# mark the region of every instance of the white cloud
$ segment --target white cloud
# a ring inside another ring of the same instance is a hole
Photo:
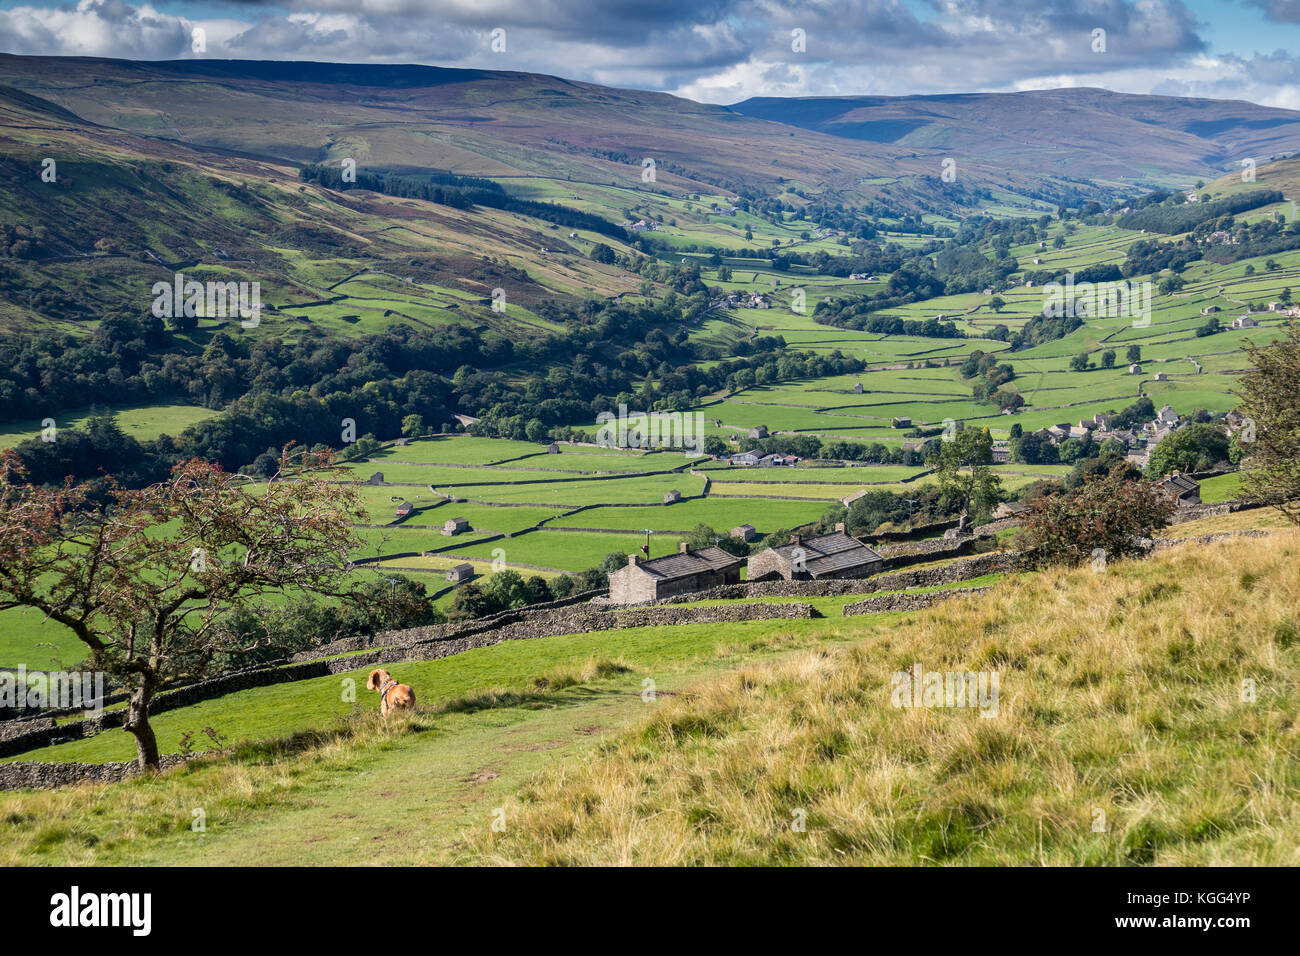
[[[758,95],[898,94],[1100,86],[1126,91],[1241,98],[1278,106],[1300,106],[1300,64],[1287,53],[1247,58],[1208,55],[1195,18],[1181,0],[923,0],[910,6],[900,0],[638,0],[613,4],[596,0],[278,0],[237,2],[245,18],[184,17],[125,0],[80,0],[74,6],[29,4],[0,10],[0,49],[6,52],[160,59],[191,57],[190,32],[196,25],[207,30],[207,57],[429,64],[542,72],[611,85],[663,89],[706,102],[727,103]],[[489,50],[489,33],[497,25],[507,28],[507,54],[497,56]],[[1091,51],[1091,29],[1107,29],[1107,53]],[[806,53],[790,50],[790,29],[806,30]]]

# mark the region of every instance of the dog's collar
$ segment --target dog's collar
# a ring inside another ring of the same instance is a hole
[[[389,678],[380,688],[381,699],[386,700],[387,693],[398,684],[395,679]]]

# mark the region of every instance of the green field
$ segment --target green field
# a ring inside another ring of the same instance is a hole
[[[164,405],[110,406],[66,412],[54,416],[56,441],[58,429],[80,427],[94,414],[113,413],[124,432],[140,441],[154,440],[163,434],[178,435],[191,425],[214,417],[219,412],[198,406],[174,404]],[[26,440],[43,438],[45,426],[42,418],[0,425],[0,448],[10,448]]]

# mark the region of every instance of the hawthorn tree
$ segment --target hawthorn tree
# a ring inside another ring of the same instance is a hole
[[[1253,366],[1240,380],[1241,411],[1251,422],[1239,436],[1244,454],[1243,487],[1252,500],[1275,507],[1294,523],[1300,524],[1300,325],[1290,321],[1287,325],[1287,337],[1262,347],[1247,344],[1244,348]]]
[[[356,491],[326,479],[329,454],[294,453],[285,448],[275,475],[263,485],[196,458],[177,464],[168,480],[137,490],[110,483],[43,486],[26,483],[17,457],[8,451],[0,459],[0,608],[31,607],[71,630],[89,649],[88,665],[120,679],[129,694],[124,729],[134,736],[141,768],[158,768],[160,751],[148,716],[151,700],[166,683],[182,676],[201,676],[221,657],[254,649],[230,643],[249,640],[246,631],[221,626],[224,614],[248,608],[263,594],[290,589],[340,597],[351,594],[349,552],[359,545],[352,525],[365,519]]]
[[[1075,565],[1087,559],[1099,548],[1110,558],[1142,553],[1141,539],[1166,526],[1175,508],[1173,497],[1147,480],[1133,479],[1126,463],[1119,463],[1103,476],[1087,480],[1079,487],[1063,494],[1051,494],[1032,499],[1024,524],[1028,542],[1044,563]]]

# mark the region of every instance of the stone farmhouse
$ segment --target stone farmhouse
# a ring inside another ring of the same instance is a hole
[[[683,541],[678,553],[643,561],[641,554],[630,554],[628,565],[609,575],[609,599],[611,603],[628,604],[652,601],[669,596],[740,582],[740,569],[745,560],[713,546],[691,551]]]
[[[395,517],[402,518],[409,516],[413,512],[414,508],[413,504],[409,501],[403,501],[396,510]]]
[[[465,517],[458,517],[446,520],[441,534],[450,536],[471,530],[469,520]]]
[[[879,571],[884,567],[884,558],[874,550],[846,533],[844,524],[839,523],[833,533],[806,538],[795,534],[788,544],[775,548],[769,548],[749,558],[749,581],[785,579],[790,580],[862,579]]]
[[[751,524],[743,524],[731,529],[730,536],[743,542],[748,542],[756,536],[756,528]]]
[[[763,456],[757,460],[756,464],[760,467],[790,467],[796,465],[800,459],[796,456],[790,455],[783,455],[774,453]]]
[[[1199,482],[1175,472],[1170,475],[1158,481],[1157,486],[1167,491],[1173,496],[1178,507],[1189,507],[1201,503]]]

